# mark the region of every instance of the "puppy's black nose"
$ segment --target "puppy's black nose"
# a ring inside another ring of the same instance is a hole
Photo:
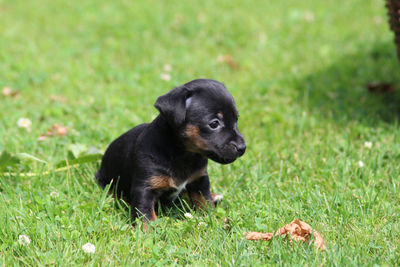
[[[240,157],[241,156],[245,153],[246,147],[245,143],[239,143],[239,144],[233,141],[231,141],[230,144],[230,146],[231,144],[238,153]]]
[[[239,145],[237,150],[240,156],[241,156],[245,153],[246,147],[246,145],[244,144],[240,144],[242,145]]]

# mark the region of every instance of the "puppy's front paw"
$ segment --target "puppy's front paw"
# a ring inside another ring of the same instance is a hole
[[[213,194],[211,194],[214,205],[216,206],[222,201],[223,197],[223,195],[219,194],[211,193]]]

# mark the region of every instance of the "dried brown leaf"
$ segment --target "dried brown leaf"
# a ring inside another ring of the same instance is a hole
[[[299,220],[300,219],[295,219],[290,223],[282,227],[276,231],[275,236],[283,235],[289,238],[289,242],[292,243],[292,240],[304,242],[309,242],[312,235],[314,238],[314,242],[317,248],[321,250],[321,251],[325,250],[324,240],[320,234],[317,231],[313,230],[311,226],[304,222]],[[260,240],[262,239],[267,241],[271,240],[274,234],[270,233],[248,232],[246,238],[248,240]]]
[[[16,97],[19,93],[18,91],[14,90],[9,87],[4,87],[2,91],[3,96],[10,97]]]
[[[249,240],[263,240],[268,241],[272,239],[273,237],[273,233],[269,233],[253,232],[248,232],[246,236],[246,239]]]
[[[43,141],[47,140],[48,138],[48,136],[44,135],[42,135],[38,137],[38,141],[42,142]]]
[[[275,236],[284,235],[290,235],[289,238],[290,242],[292,242],[291,239],[298,241],[305,242],[309,242],[310,239],[313,234],[314,238],[314,241],[316,246],[321,250],[325,250],[324,241],[322,237],[317,231],[313,230],[311,226],[304,222],[299,220],[300,219],[296,219],[291,222],[291,223],[284,226],[279,229],[275,234]]]
[[[47,130],[47,132],[38,137],[38,141],[44,141],[51,137],[56,136],[63,137],[67,135],[68,135],[68,127],[57,124],[54,124],[52,127]]]
[[[373,93],[393,93],[394,91],[394,87],[392,84],[388,83],[380,83],[372,82],[374,83],[369,83],[367,86],[368,90]]]
[[[50,98],[51,101],[54,102],[61,102],[59,103],[65,104],[66,100],[66,98],[64,96],[60,95],[51,95]]]
[[[218,55],[217,60],[218,63],[226,63],[229,67],[233,69],[237,69],[239,68],[239,64],[234,60],[232,55],[228,54],[224,55]]]
[[[62,126],[58,124],[54,124],[52,128],[53,128],[53,133],[54,133],[59,136],[62,137],[67,135],[68,133],[68,127]]]

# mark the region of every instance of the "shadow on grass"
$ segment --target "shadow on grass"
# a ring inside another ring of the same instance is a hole
[[[299,92],[300,102],[306,105],[311,113],[316,113],[325,118],[330,119],[338,123],[346,124],[352,121],[358,121],[371,126],[383,121],[389,123],[393,123],[398,121],[400,113],[400,66],[397,59],[394,45],[390,41],[385,43],[377,43],[367,50],[361,45],[360,52],[355,54],[345,55],[327,69],[310,75],[296,81]],[[394,92],[383,92],[377,89],[379,92],[370,92],[367,87],[370,83],[387,83],[393,86]]]
[[[195,211],[194,207],[186,197],[181,196],[172,201],[165,201],[160,200],[156,202],[155,207],[155,211],[156,215],[160,218],[167,217],[174,220],[179,219],[185,219],[185,213],[192,213]],[[132,216],[132,210],[130,206],[127,202],[123,200],[118,198],[114,198],[114,208],[119,211],[121,211],[126,215],[126,219],[130,220],[134,224],[136,223],[131,220]]]

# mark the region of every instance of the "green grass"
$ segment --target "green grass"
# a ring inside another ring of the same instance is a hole
[[[157,113],[153,105],[157,97],[175,86],[200,77],[212,78],[224,82],[235,98],[241,115],[239,126],[248,143],[247,153],[234,163],[225,167],[211,162],[209,171],[213,191],[224,194],[225,199],[219,208],[206,215],[193,211],[194,219],[187,219],[177,210],[159,217],[147,234],[130,226],[128,213],[97,187],[92,177],[100,163],[89,163],[68,171],[27,177],[21,175],[0,177],[0,265],[40,265],[63,266],[88,265],[121,266],[155,265],[236,266],[284,265],[349,266],[398,265],[400,261],[400,162],[400,132],[399,128],[400,96],[400,73],[383,0],[314,1],[304,0],[234,2],[226,0],[196,2],[168,0],[162,1],[102,1],[96,0],[70,1],[52,0],[40,1],[0,0],[0,89],[8,85],[21,93],[15,98],[0,96],[0,149],[13,153],[26,152],[54,164],[67,157],[69,144],[82,144],[103,149],[117,136],[137,124],[150,121]],[[296,218],[307,222],[324,236],[327,248],[322,254],[309,245],[296,244],[292,246],[278,239],[268,242],[251,242],[243,239],[243,231],[271,232]],[[67,137],[38,142],[37,138],[56,122],[71,128]],[[371,82],[390,82],[398,90],[389,95],[369,93],[364,86]],[[43,173],[47,167],[37,161],[20,166],[22,171]],[[239,68],[216,62],[218,55],[232,55]],[[31,132],[18,128],[16,122],[21,116],[32,120]],[[172,66],[170,82],[160,79],[165,63]],[[96,246],[96,254],[85,254],[80,247],[89,241]],[[23,233],[32,240],[29,246],[20,246],[18,238]],[[224,217],[230,218],[232,229],[223,229]],[[50,100],[52,95],[64,96],[65,103]],[[365,140],[373,143],[371,150],[364,146]],[[50,192],[59,192],[59,197],[51,198]],[[358,161],[364,161],[365,167],[359,168]],[[206,222],[207,226],[198,227],[199,222]]]

